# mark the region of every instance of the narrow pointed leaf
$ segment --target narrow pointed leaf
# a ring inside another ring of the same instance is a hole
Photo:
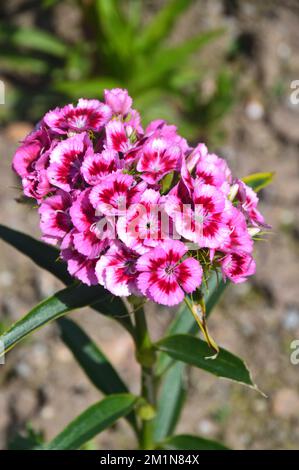
[[[40,267],[46,270],[55,276],[67,285],[71,285],[75,281],[69,274],[65,263],[59,260],[59,251],[55,248],[42,242],[37,240],[30,236],[16,230],[7,227],[0,224],[0,239],[8,243],[22,253],[27,256]],[[132,334],[133,330],[132,322],[129,316],[126,308],[121,298],[113,296],[102,288],[102,294],[97,302],[93,304],[92,308],[98,312],[113,317]],[[88,286],[82,286],[82,288],[88,289]]]
[[[59,318],[58,323],[61,333],[61,338],[66,346],[69,348],[76,360],[95,387],[105,394],[127,393],[129,390],[105,355],[91,339],[82,329],[82,328],[69,318]],[[130,423],[136,428],[136,420],[134,414],[130,413],[127,417]]]
[[[90,407],[80,415],[73,421],[58,435],[47,445],[42,448],[46,450],[74,450],[79,448],[85,443],[107,428],[114,424],[118,419],[127,415],[133,410],[138,398],[130,394],[115,394],[108,397]]]
[[[104,289],[100,286],[89,286],[74,284],[58,292],[54,295],[46,299],[36,306],[25,316],[10,327],[0,338],[4,345],[4,353],[11,349],[20,341],[37,329],[52,321],[57,319],[68,312],[72,310],[87,306],[97,302],[100,297],[105,293]]]
[[[39,266],[53,274],[64,283],[68,285],[74,281],[67,271],[66,264],[60,261],[59,260],[59,251],[52,246],[39,241],[28,235],[0,224],[0,238],[7,243],[8,243],[22,253],[27,256]]]
[[[141,34],[138,41],[138,48],[143,51],[146,51],[154,47],[162,41],[168,36],[172,29],[175,23],[180,17],[180,16],[189,6],[192,0],[171,0],[166,3],[165,7],[160,9],[160,10],[154,17]]]
[[[245,183],[257,192],[269,185],[273,180],[275,173],[271,172],[267,172],[269,173],[257,173],[249,175],[243,178],[242,179],[244,183]]]
[[[61,41],[56,37],[38,28],[20,27],[4,26],[6,25],[1,24],[0,43],[8,43],[17,47],[27,48],[36,51],[45,53],[57,57],[64,57],[67,53],[68,49],[65,43]]]
[[[163,381],[157,407],[157,413],[154,422],[154,438],[157,443],[162,440],[167,436],[172,435],[180,415],[186,394],[183,376],[185,366],[178,361],[173,367],[168,370]]]
[[[198,51],[213,40],[223,34],[224,30],[222,28],[201,33],[187,40],[178,46],[160,49],[154,55],[150,57],[150,62],[147,60],[140,61],[139,65],[138,74],[133,77],[132,85],[135,90],[142,91],[147,88],[158,86],[162,82],[170,79],[172,75],[177,69],[181,69],[191,56],[191,54]]]
[[[61,333],[62,340],[71,351],[75,358],[82,368],[85,373],[91,381],[99,390],[105,394],[119,393],[128,392],[128,389],[118,374],[105,355],[84,331],[75,322],[68,318],[59,318],[58,323]]]
[[[209,358],[211,355],[211,351],[206,342],[191,335],[176,335],[164,338],[155,345],[157,349],[164,352],[174,359],[199,368],[211,373],[217,376],[233,380],[249,386],[255,387],[246,364],[238,357],[224,349],[220,348],[220,351],[217,357],[213,359]]]
[[[183,303],[176,317],[167,330],[167,336],[171,336],[176,334],[185,333],[195,334],[199,329],[195,320],[184,303]],[[209,280],[208,289],[204,289],[203,291],[206,308],[206,316],[208,317],[219,300],[224,291],[229,284],[227,281],[226,283],[221,279],[218,280],[216,274],[213,274]],[[162,352],[159,356],[156,370],[158,375],[162,375],[165,370],[172,364],[173,360],[167,355]]]
[[[179,435],[173,436],[161,443],[161,449],[172,450],[229,450],[224,445],[213,440],[209,440],[198,436],[182,434],[183,435]]]

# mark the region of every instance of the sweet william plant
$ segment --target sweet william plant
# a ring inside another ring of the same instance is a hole
[[[56,319],[62,339],[91,381],[106,397],[83,412],[50,442],[35,446],[47,449],[77,449],[123,416],[135,432],[140,449],[226,449],[222,444],[192,435],[175,435],[175,429],[186,394],[183,377],[186,363],[211,373],[256,388],[244,362],[233,354],[219,347],[208,331],[206,320],[228,283],[242,283],[256,271],[252,254],[254,242],[268,226],[258,208],[258,198],[256,192],[271,181],[271,173],[259,173],[240,180],[233,177],[227,163],[201,143],[193,148],[177,132],[176,127],[161,120],[154,121],[144,130],[139,116],[126,89],[105,90],[104,101],[80,99],[76,105],[71,104],[48,112],[16,151],[13,161],[13,170],[20,176],[25,196],[35,199],[38,206],[43,243],[5,226],[0,226],[0,236],[6,241],[64,282],[65,288],[39,304],[1,336],[5,353],[32,332]],[[73,320],[66,318],[67,312],[87,305],[120,323],[132,337],[141,369],[141,396],[134,396],[101,350]],[[156,343],[151,342],[143,306],[149,301],[168,306],[181,305],[164,337]],[[204,340],[195,336],[200,327]]]

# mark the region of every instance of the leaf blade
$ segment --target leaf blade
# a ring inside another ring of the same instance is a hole
[[[168,450],[230,450],[226,446],[213,440],[209,440],[198,436],[182,434],[183,435],[179,435],[173,436],[161,443],[162,448]]]
[[[52,246],[39,241],[28,235],[0,224],[0,238],[7,243],[11,245],[19,251],[30,258],[36,264],[40,267],[50,272],[64,283],[68,285],[74,281],[67,271],[65,263],[60,262],[58,261],[59,255],[59,251]]]
[[[83,285],[73,284],[58,292],[52,296],[44,300],[36,306],[26,315],[15,323],[6,331],[2,334],[0,338],[4,345],[4,349],[3,354],[11,349],[24,338],[41,327],[50,322],[57,319],[71,310],[87,306],[97,302],[100,295],[103,295],[104,289],[99,286],[93,286],[91,287]]]
[[[242,181],[249,186],[255,191],[258,192],[262,189],[271,184],[276,173],[272,172],[265,172],[263,173],[255,173],[242,178]]]
[[[252,380],[248,369],[243,360],[221,347],[219,354],[215,359],[207,358],[211,355],[211,351],[207,343],[198,338],[190,335],[176,335],[164,338],[156,343],[155,344],[156,348],[168,354],[171,358],[199,368],[211,373],[214,375],[236,381],[254,388],[256,387]]]
[[[128,389],[118,374],[105,355],[83,330],[75,322],[68,318],[59,318],[58,323],[62,340],[72,353],[76,360],[95,387],[105,394],[120,393],[127,393]]]
[[[71,285],[74,281],[69,274],[65,263],[58,261],[59,255],[59,251],[52,246],[39,241],[28,235],[0,224],[0,238],[15,248],[23,254],[31,259],[35,264],[51,273],[67,285]],[[133,328],[131,319],[125,306],[121,299],[110,295],[108,291],[103,290],[105,293],[99,301],[94,303],[92,308],[102,314],[114,317],[130,334],[133,334]]]
[[[42,447],[45,450],[74,450],[79,448],[85,443],[94,437],[108,427],[115,423],[119,418],[124,417],[132,411],[138,399],[138,398],[130,394],[115,394],[105,398],[101,401],[93,405],[86,410],[74,420],[48,444]]]
[[[184,370],[185,369],[184,364],[179,362],[167,371],[161,390],[157,408],[157,413],[154,420],[154,438],[156,442],[163,440],[167,436],[171,435],[174,430],[180,415],[186,395],[183,376]]]
[[[190,6],[191,0],[172,0],[166,4],[164,8],[161,8],[151,21],[144,29],[139,38],[138,43],[138,49],[143,51],[147,51],[151,49],[164,40],[171,31],[175,23],[179,18],[182,13]]]
[[[184,333],[195,334],[199,329],[194,318],[190,313],[184,302],[176,317],[167,330],[167,336]],[[214,273],[209,280],[209,288],[204,288],[203,291],[204,299],[206,307],[206,316],[208,317],[229,284],[229,282],[224,282],[223,279],[218,279],[215,273]],[[157,374],[162,375],[168,367],[170,367],[173,361],[170,357],[163,353],[160,353],[157,364]]]

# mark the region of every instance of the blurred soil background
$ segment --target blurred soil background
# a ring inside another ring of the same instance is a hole
[[[229,102],[220,118],[207,127],[189,131],[193,141],[204,138],[210,149],[227,159],[235,175],[241,177],[257,171],[276,171],[275,183],[261,192],[261,209],[273,229],[267,240],[259,243],[256,249],[257,273],[249,283],[229,288],[209,320],[211,332],[219,344],[246,359],[260,388],[269,398],[265,398],[255,391],[213,377],[194,368],[185,377],[189,397],[178,428],[179,432],[197,433],[210,438],[219,439],[235,449],[299,449],[299,367],[290,363],[290,343],[299,337],[299,221],[298,217],[299,191],[299,106],[290,103],[291,82],[299,78],[299,2],[268,2],[228,0],[194,0],[178,21],[168,41],[174,45],[195,32],[216,28],[224,28],[225,32],[192,57],[193,67],[205,71],[198,85],[202,97],[207,100],[214,93],[218,74],[222,69],[229,70],[233,76],[229,91]],[[5,366],[0,366],[0,449],[18,445],[17,440],[31,428],[42,433],[49,440],[85,408],[99,399],[98,391],[88,381],[60,339],[56,325],[46,327],[7,355]],[[36,106],[34,82],[10,71],[1,59],[6,53],[0,35],[0,77],[7,85],[7,103],[0,106],[2,123],[0,133],[0,203],[1,223],[39,237],[37,211],[29,205],[18,202],[20,184],[11,171],[11,160],[18,143],[32,127],[35,116],[30,106]],[[0,242],[0,319],[2,329],[22,316],[38,302],[61,288],[61,284],[7,245]],[[116,323],[94,312],[85,309],[71,314],[98,343],[135,392],[139,391],[138,372],[131,339]],[[77,12],[71,1],[56,2],[51,26],[61,38],[79,35]],[[111,430],[102,433],[92,446],[104,449],[129,449],[135,446],[134,438],[127,424],[122,419]],[[3,16],[17,26],[38,23],[41,28],[47,21],[47,14],[35,16],[35,9],[20,8],[30,2],[12,0],[1,7]],[[149,306],[147,311],[153,337],[159,338],[172,317],[174,312]],[[144,21],[148,21],[166,3],[160,0],[142,2]],[[28,80],[27,98],[14,109],[16,92]],[[189,127],[183,122],[182,131]]]

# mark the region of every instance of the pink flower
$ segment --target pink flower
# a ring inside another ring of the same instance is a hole
[[[34,172],[35,168],[35,163],[43,153],[46,150],[50,148],[51,142],[49,136],[47,132],[44,128],[40,128],[34,131],[27,136],[21,145],[16,151],[14,156],[12,165],[14,170],[17,174],[23,178],[27,177]]]
[[[124,216],[119,218],[117,224],[117,232],[120,239],[128,247],[141,254],[145,253],[151,246],[155,246],[160,243],[163,236],[162,230],[161,215],[163,210],[160,203],[160,193],[152,189],[147,189],[140,198],[140,202],[136,204],[132,204],[128,209]]]
[[[38,202],[42,202],[43,198],[51,192],[55,192],[56,188],[52,187],[49,181],[47,173],[47,168],[49,161],[49,151],[48,151],[43,155],[35,162],[34,166],[34,170],[26,177],[22,178],[22,182],[24,193],[27,197],[31,197],[35,198]]]
[[[110,225],[107,221],[103,221],[104,218],[101,214],[96,216],[95,211],[89,200],[90,189],[86,189],[85,191],[81,192],[73,203],[70,209],[70,215],[75,228],[72,235],[72,238],[74,246],[79,253],[88,257],[89,258],[98,258],[108,245],[108,238],[112,236],[108,229],[111,229]]]
[[[226,202],[225,213],[226,223],[229,230],[226,238],[223,242],[223,244],[218,248],[222,251],[230,253],[251,253],[253,249],[253,241],[248,231],[245,218],[243,214],[227,200]]]
[[[239,185],[239,189],[237,195],[237,199],[240,201],[241,207],[249,222],[255,226],[260,225],[264,226],[265,222],[263,215],[259,212],[257,208],[259,200],[258,196],[252,188],[248,186],[241,180],[237,180],[237,184]]]
[[[69,214],[69,210],[71,203],[71,199],[68,193],[59,190],[55,195],[49,197],[39,206],[40,222],[40,227],[43,234],[43,240],[50,244],[56,245],[61,243],[65,236],[68,234],[72,227],[71,220]]]
[[[203,184],[195,187],[190,204],[184,202],[177,196],[170,195],[166,200],[165,205],[165,209],[167,213],[174,221],[177,233],[188,240],[197,243],[199,247],[215,249],[219,248],[227,237],[229,230],[226,224],[225,216],[223,212],[225,207],[225,199],[223,193],[213,186]]]
[[[161,138],[152,138],[143,147],[138,156],[139,158],[137,165],[137,169],[141,174],[141,178],[150,184],[155,184],[167,174],[174,170],[178,170],[181,163],[181,159],[182,155],[180,147],[177,145],[169,145],[165,139]]]
[[[122,296],[128,296],[132,294],[138,295],[140,293],[136,285],[136,262],[138,258],[138,254],[123,245],[119,242],[115,242],[109,249],[98,261],[96,267],[96,272],[99,283],[115,295]]]
[[[256,265],[254,260],[251,256],[246,253],[241,254],[239,253],[230,253],[223,257],[220,262],[222,272],[224,279],[227,278],[234,283],[241,283],[246,281],[248,276],[255,274]]]
[[[61,255],[62,259],[67,262],[68,272],[73,276],[78,279],[85,284],[90,285],[94,285],[98,284],[97,277],[95,273],[96,259],[89,259],[76,251],[76,250],[68,248],[61,251]]]
[[[197,260],[190,258],[182,259],[187,252],[186,246],[182,242],[171,240],[167,240],[159,246],[153,249],[149,252],[141,256],[137,262],[137,269],[140,273],[138,277],[137,284],[142,294],[155,301],[161,304],[170,306],[178,304],[183,300],[185,293],[190,293],[200,286],[202,278],[202,269]]]
[[[84,188],[84,182],[81,170],[82,163],[85,156],[93,155],[93,149],[92,144],[87,134],[88,133],[81,133],[62,141],[55,147],[50,156],[50,164],[47,171],[50,183],[68,192],[74,189]]]
[[[253,240],[250,235],[259,231],[260,226],[267,227],[258,209],[258,198],[255,192],[242,181],[233,179],[226,161],[211,153],[202,142],[193,149],[178,133],[176,127],[161,120],[152,121],[144,132],[139,113],[132,108],[132,100],[126,89],[105,90],[105,103],[95,100],[80,99],[76,105],[71,104],[48,112],[35,130],[29,134],[16,152],[13,161],[13,169],[21,178],[25,196],[35,197],[38,204],[42,236],[45,241],[58,246],[72,276],[89,285],[100,283],[116,295],[140,295],[165,305],[174,305],[183,300],[185,293],[191,293],[201,286],[203,272],[198,260],[202,254],[211,269],[221,268],[223,276],[237,283],[245,281],[256,269],[252,256]]]
[[[97,185],[93,187],[90,196],[90,200],[94,208],[104,214],[110,216],[119,215],[123,215],[128,207],[133,203],[139,202],[142,193],[146,188],[146,184],[142,182],[137,184],[136,180],[134,180],[133,176],[119,172],[110,175],[105,178]]]
[[[152,121],[146,129],[145,136],[148,138],[158,138],[165,139],[169,145],[176,145],[180,148],[182,153],[189,152],[190,148],[186,140],[177,133],[177,126],[167,124],[164,120],[156,120]]]
[[[130,136],[132,131],[130,127],[131,133],[127,133],[125,124],[122,121],[114,120],[110,121],[106,127],[106,131],[107,147],[109,150],[113,150],[117,152],[125,153],[130,150],[134,146],[130,140]]]
[[[88,100],[80,98],[76,107],[70,104],[62,108],[57,108],[47,113],[44,118],[44,121],[49,128],[59,134],[64,134],[70,132],[79,132],[91,130],[95,132],[99,132],[111,117],[111,108],[97,100]]]
[[[81,171],[84,178],[87,183],[93,186],[101,180],[103,176],[107,176],[117,170],[121,166],[118,157],[118,153],[112,150],[105,150],[99,154],[93,154],[91,151],[84,159],[82,165]]]
[[[225,161],[214,154],[206,154],[201,157],[198,162],[196,168],[196,176],[197,176],[195,184],[208,184],[216,187],[222,190],[225,194],[229,194],[231,179],[231,174],[229,169]]]
[[[113,239],[113,227],[111,222],[107,220],[101,215],[96,215],[95,210],[91,204],[89,198],[91,189],[86,189],[77,196],[70,209],[70,216],[75,228],[72,237],[74,246],[79,253],[88,257],[89,258],[98,258],[101,253],[108,247],[108,238]]]
[[[190,172],[191,173],[196,166],[199,160],[204,158],[208,153],[208,150],[206,145],[202,143],[199,143],[189,154],[186,160],[187,166],[187,167]]]
[[[111,108],[113,114],[120,114],[124,116],[130,111],[132,104],[132,98],[128,94],[128,90],[117,88],[109,90],[104,90],[104,95],[106,104]]]
[[[49,161],[49,154],[56,144],[56,140],[52,138],[49,131],[47,130],[41,125],[38,129],[34,131],[27,136],[22,144],[17,150],[14,156],[12,165],[14,170],[22,179],[22,183],[25,195],[34,198],[38,201],[40,201],[52,190],[46,171]]]

